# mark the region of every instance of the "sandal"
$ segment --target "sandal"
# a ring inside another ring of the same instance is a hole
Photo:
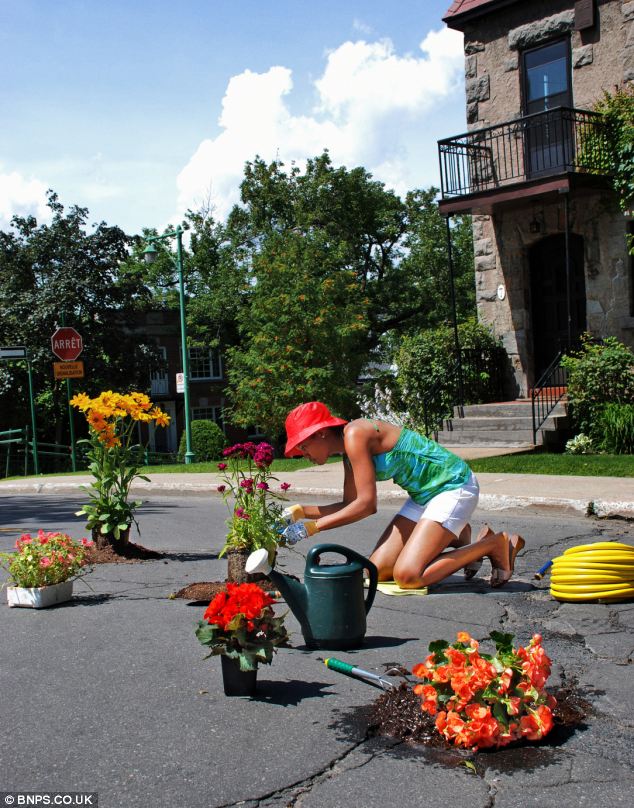
[[[499,588],[503,586],[509,581],[513,574],[515,561],[518,554],[525,547],[525,540],[520,536],[515,534],[507,538],[507,542],[508,548],[510,569],[506,570],[501,568],[493,567],[490,582],[491,588]]]
[[[482,565],[482,560],[478,560],[469,563],[464,566],[464,580],[468,581],[475,577],[475,576],[479,571]]]
[[[481,568],[482,564],[482,559],[480,559],[469,563],[464,566],[464,580],[468,581],[475,577]],[[476,537],[476,543],[490,535],[493,535],[493,531],[488,524],[485,524]]]

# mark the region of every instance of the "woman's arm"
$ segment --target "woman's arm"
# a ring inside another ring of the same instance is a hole
[[[326,505],[303,505],[304,518],[317,520],[324,516],[327,516],[338,512],[344,508],[356,498],[356,489],[352,467],[348,458],[345,455],[343,460],[344,472],[343,501]]]
[[[376,512],[377,497],[375,468],[372,460],[371,442],[376,434],[362,422],[349,425],[344,434],[345,449],[348,462],[344,462],[345,473],[344,482],[344,501],[333,506],[326,506],[322,512],[310,518],[316,518],[319,531],[335,528],[358,521]],[[325,509],[332,509],[326,513]]]

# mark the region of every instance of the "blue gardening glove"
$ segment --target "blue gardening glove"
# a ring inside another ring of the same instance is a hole
[[[281,524],[286,527],[304,518],[304,512],[303,507],[299,504],[295,504],[284,509],[281,514]]]
[[[301,540],[313,535],[318,532],[315,521],[311,520],[311,521],[293,523],[283,530],[281,534],[282,538],[287,545],[292,546]]]
[[[304,518],[304,512],[303,508],[299,503],[286,508],[281,512],[280,517],[275,526],[278,533],[282,535],[285,529],[299,520]]]

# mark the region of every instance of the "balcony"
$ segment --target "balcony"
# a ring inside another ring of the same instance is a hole
[[[493,206],[555,191],[564,191],[580,185],[605,186],[609,168],[607,132],[603,118],[599,113],[563,107],[559,107],[440,141],[439,150],[442,200],[439,207],[444,214],[466,211],[491,213]]]

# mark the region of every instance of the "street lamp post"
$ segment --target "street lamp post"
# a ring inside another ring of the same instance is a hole
[[[154,242],[175,237],[177,244],[176,267],[179,279],[179,299],[183,376],[186,445],[185,464],[191,464],[195,459],[195,455],[192,449],[191,434],[191,415],[189,395],[189,361],[187,345],[187,332],[185,312],[182,236],[183,230],[179,225],[174,231],[168,232],[160,236],[147,237],[148,245],[143,252],[145,263],[154,263],[158,254]]]

